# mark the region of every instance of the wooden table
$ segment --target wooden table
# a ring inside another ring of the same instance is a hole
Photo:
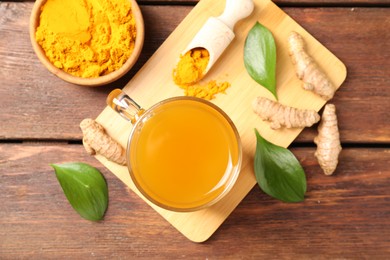
[[[16,2],[0,2],[0,241],[0,259],[30,258],[35,259],[62,258],[78,259],[93,258],[143,258],[252,259],[287,258],[298,259],[327,258],[358,259],[362,258],[379,259],[390,258],[390,32],[390,4],[388,0],[280,0],[275,2],[346,64],[348,71],[347,79],[332,101],[337,107],[343,149],[335,176],[324,177],[313,155],[315,148],[313,140],[317,127],[305,129],[290,147],[302,164],[307,174],[308,190],[305,202],[296,204],[282,203],[266,195],[256,186],[208,241],[200,244],[191,242],[183,236],[95,159],[86,154],[81,143],[80,121],[87,117],[96,117],[105,106],[105,99],[110,90],[123,87],[191,10],[197,1],[144,0],[139,1],[145,20],[146,32],[144,49],[136,67],[119,81],[103,87],[89,88],[68,84],[49,73],[41,64],[33,52],[29,39],[28,28],[29,16],[34,2],[14,0]],[[69,205],[49,164],[81,160],[96,167],[106,176],[109,188],[109,207],[104,221],[96,223],[83,220]]]

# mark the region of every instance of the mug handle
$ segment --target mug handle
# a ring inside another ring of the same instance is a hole
[[[143,114],[145,110],[141,108],[138,104],[125,93],[120,89],[113,89],[115,90],[111,91],[106,100],[107,105],[122,116],[125,119],[133,124],[137,121],[139,117]]]

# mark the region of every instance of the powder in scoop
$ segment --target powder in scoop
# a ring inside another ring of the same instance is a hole
[[[195,48],[182,55],[176,67],[173,71],[173,78],[174,82],[184,90],[186,96],[192,96],[210,100],[214,98],[216,94],[221,93],[225,93],[226,88],[230,87],[230,83],[226,82],[218,83],[214,80],[209,81],[205,84],[197,84],[204,76],[204,72],[206,69],[210,58],[209,53],[206,49],[202,48]]]

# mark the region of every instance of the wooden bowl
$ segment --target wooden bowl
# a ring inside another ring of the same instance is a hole
[[[35,36],[37,27],[39,26],[40,20],[41,7],[45,4],[47,0],[37,0],[33,7],[30,19],[30,25],[29,29],[31,42],[34,50],[39,59],[48,70],[60,78],[68,82],[79,85],[92,87],[104,85],[112,82],[118,79],[128,72],[133,66],[137,60],[141,52],[144,41],[144,23],[141,11],[136,1],[134,0],[129,0],[131,4],[132,12],[136,22],[136,36],[134,49],[131,55],[121,68],[105,75],[94,78],[84,78],[72,75],[54,66],[46,56],[44,51],[37,42]]]

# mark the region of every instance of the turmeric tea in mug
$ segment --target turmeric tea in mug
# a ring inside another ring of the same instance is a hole
[[[241,144],[236,128],[224,112],[211,103],[196,98],[182,97],[159,103],[150,109],[142,116],[134,127],[128,147],[128,160],[131,171],[131,177],[142,194],[158,206],[177,211],[186,211],[195,210],[213,204],[228,192],[237,178],[241,165]]]

